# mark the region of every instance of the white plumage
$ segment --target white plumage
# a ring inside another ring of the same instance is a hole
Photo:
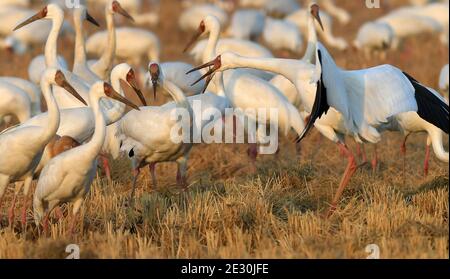
[[[234,13],[232,17],[230,26],[227,32],[231,37],[244,40],[256,40],[263,31],[265,22],[265,15],[263,12],[253,9],[247,9],[243,10],[238,10]]]
[[[274,19],[267,17],[265,23],[263,34],[263,38],[266,44],[272,48],[276,50],[288,50],[298,55],[302,50],[303,45],[303,41],[302,36],[298,28],[292,23],[286,20],[282,20]]]
[[[181,30],[186,31],[192,31],[196,30],[200,23],[202,19],[208,15],[212,15],[218,18],[222,26],[226,25],[228,21],[228,16],[226,12],[217,6],[212,4],[203,4],[199,5],[194,5],[190,7],[183,11],[178,20],[178,24]]]

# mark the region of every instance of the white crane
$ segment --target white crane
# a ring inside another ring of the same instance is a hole
[[[263,32],[263,36],[264,42],[274,50],[287,50],[293,53],[298,55],[302,51],[303,45],[303,41],[302,36],[299,30],[296,25],[288,21],[284,20],[274,19],[267,16]]]
[[[159,61],[161,52],[159,39],[154,33],[144,29],[129,27],[116,28],[117,37],[116,42],[116,58],[123,59],[128,63],[135,66],[141,65],[143,61]],[[88,54],[97,56],[98,57],[102,55],[107,49],[107,41],[108,31],[100,31],[89,37],[86,43],[86,47]],[[134,42],[131,45],[130,42]]]
[[[76,36],[75,37],[74,61],[73,65],[72,72],[77,75],[84,80],[87,84],[91,85],[100,80],[100,77],[90,70],[87,64],[85,44],[85,35],[83,26],[83,22],[86,20],[98,27],[100,26],[96,20],[89,14],[85,6],[81,5],[73,9],[73,16]]]
[[[223,27],[228,23],[228,16],[226,12],[217,6],[213,4],[200,4],[198,5],[194,5],[186,9],[182,13],[179,17],[178,24],[181,30],[186,31],[196,31],[202,19],[208,15],[212,15],[217,17]]]
[[[28,50],[29,45],[40,45],[45,42],[51,29],[51,23],[43,21],[32,26],[28,26],[16,32],[12,33],[13,28],[22,20],[35,14],[35,11],[29,9],[18,7],[11,7],[0,10],[0,16],[2,19],[2,23],[0,27],[0,36],[6,37],[6,38],[3,44],[5,47],[23,54]],[[60,31],[62,36],[63,35],[74,32],[73,30],[67,22],[62,19]]]
[[[59,86],[65,89],[80,101],[85,102],[66,80],[62,72],[54,69],[48,69],[42,76],[41,86],[42,92],[47,103],[49,116],[46,124],[42,126],[24,126],[20,125],[16,128],[2,133],[0,136],[0,151],[2,155],[0,159],[0,199],[2,198],[9,183],[17,182],[15,194],[9,214],[10,224],[13,220],[15,203],[17,195],[23,185],[21,181],[25,180],[25,187],[28,189],[33,178],[34,170],[39,162],[45,147],[55,135],[60,123],[60,114],[50,85]]]
[[[99,60],[89,60],[88,64],[91,70],[99,77],[103,80],[107,80],[109,78],[111,70],[113,66],[116,53],[116,29],[114,19],[114,14],[119,14],[132,21],[134,21],[134,18],[130,16],[128,12],[124,9],[118,1],[110,0],[105,7],[105,15],[107,27],[107,46],[105,50],[101,55]]]
[[[187,188],[186,172],[187,168],[187,163],[192,146],[191,140],[185,141],[174,141],[172,131],[181,127],[178,120],[173,118],[173,114],[177,111],[181,111],[187,113],[189,119],[184,119],[181,124],[189,127],[188,131],[183,129],[183,135],[191,132],[193,123],[193,114],[191,105],[181,90],[173,83],[165,79],[157,64],[150,64],[151,69],[152,81],[156,89],[156,82],[163,88],[162,92],[171,96],[176,104],[169,103],[159,107],[147,106],[141,107],[140,111],[129,111],[120,121],[120,130],[122,146],[121,150],[126,152],[132,161],[132,166],[134,173],[133,189],[131,195],[131,200],[133,200],[137,178],[142,167],[150,165],[154,185],[156,185],[155,174],[155,164],[162,162],[176,162],[178,166],[177,177],[177,184],[185,189]]]
[[[406,12],[405,10],[399,9],[400,10],[395,10],[384,16],[374,21],[364,23],[360,28],[353,44],[357,49],[363,49],[368,54],[374,50],[384,50],[388,48],[397,49],[402,40],[407,37],[425,33],[439,33],[443,31],[441,23],[430,17]]]
[[[267,122],[278,126],[286,136],[292,127],[299,136],[303,132],[304,124],[296,108],[274,87],[269,83],[257,77],[241,71],[235,71],[225,78],[225,94],[229,101],[232,107],[241,109],[248,120],[262,125],[267,123],[258,123],[258,109],[266,109],[266,113],[271,109],[276,109],[278,113],[278,123],[272,123],[271,114],[266,118]],[[203,32],[210,33],[209,42],[204,54],[204,60],[211,59],[211,56],[217,53],[217,37],[220,32],[220,23],[214,16],[207,16],[200,24],[200,28]],[[214,60],[190,71],[199,70],[211,66],[216,68],[220,61]],[[256,139],[252,138],[258,143],[263,142],[262,137],[262,130],[258,129],[255,135],[250,134],[251,137],[256,136]],[[256,145],[252,145],[249,151],[254,164],[257,154]],[[210,81],[212,72],[208,72],[202,78],[209,76],[207,83]],[[250,109],[257,113],[251,115]],[[198,35],[194,35],[194,39],[198,37]]]
[[[319,28],[319,23],[315,23],[318,34],[325,42],[328,45],[339,50],[343,50],[347,49],[348,45],[344,38],[340,37],[336,37],[332,34],[332,30],[333,22],[332,17],[326,13],[321,11],[320,16],[323,28]],[[298,27],[302,34],[308,34],[308,14],[311,12],[307,9],[300,9],[288,15],[285,19],[288,21],[294,23]]]
[[[103,98],[108,97],[124,103],[136,109],[140,109],[114,90],[112,86],[106,83],[99,81],[92,86],[89,93],[90,101],[95,117],[95,131],[90,141],[83,145],[76,147],[53,158],[45,167],[41,173],[34,196],[33,205],[35,222],[37,226],[44,217],[44,230],[46,233],[48,226],[48,216],[55,207],[65,202],[74,202],[72,225],[70,230],[73,234],[75,227],[75,218],[90,187],[95,176],[97,164],[96,159],[100,152],[105,140],[106,130],[106,121],[99,102]]]
[[[142,0],[119,0],[122,7],[126,10],[133,14],[137,14],[141,12],[142,8],[143,2]],[[111,2],[110,0],[87,0],[88,3],[92,5],[97,5],[103,7]]]
[[[220,23],[214,32],[210,32],[209,39],[202,40],[196,43],[192,50],[191,49],[190,54],[196,61],[205,62],[205,54],[210,53],[212,49],[219,53],[230,51],[243,55],[247,55],[250,57],[273,57],[270,51],[258,44],[250,41],[230,38],[220,39]],[[201,21],[194,36],[189,44],[185,47],[184,51],[187,51],[205,32],[205,28],[204,21]],[[269,73],[252,69],[246,69],[249,73],[267,80],[271,79],[273,75]],[[225,76],[225,83],[227,83],[227,79]]]
[[[4,77],[0,77],[0,82],[3,83],[7,83],[15,86],[19,88],[25,92],[29,96],[31,103],[31,116],[37,115],[37,114],[41,113],[41,92],[40,88],[31,82],[27,80],[15,77],[10,77],[2,76]]]
[[[191,75],[184,74],[194,67],[191,64],[179,61],[174,61],[172,62],[166,62],[159,64],[159,69],[163,74],[165,79],[175,84],[184,94],[189,96],[194,95],[200,94],[204,88],[205,84],[204,82],[200,82],[194,85],[191,85],[200,78],[201,74],[198,73]],[[146,72],[143,76],[142,80],[148,81],[150,77],[148,70],[142,70],[141,72],[145,71]],[[153,89],[153,84],[145,82],[145,86],[150,85],[150,89]]]
[[[232,17],[229,29],[227,31],[227,35],[237,39],[246,40],[256,40],[264,30],[265,20],[265,14],[259,10],[253,9],[240,9],[235,12]]]
[[[1,98],[0,103],[0,124],[4,123],[9,124],[9,120],[3,119],[7,116],[14,116],[18,119],[19,123],[23,123],[31,117],[31,101],[27,93],[22,90],[16,86],[9,83],[0,81],[0,94]]]
[[[57,53],[57,42],[64,18],[64,12],[57,4],[49,4],[43,8],[35,15],[24,21],[14,28],[14,31],[18,30],[34,22],[44,19],[52,21],[52,26],[45,47],[45,53],[46,67],[50,67],[60,69],[66,77],[70,83],[84,99],[88,99],[88,93],[89,89],[87,83],[83,81],[80,77],[64,69],[59,63]],[[55,98],[59,107],[61,108],[80,107],[79,103],[72,97],[62,93],[60,87],[55,87]]]

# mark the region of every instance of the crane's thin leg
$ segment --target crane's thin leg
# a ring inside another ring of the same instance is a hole
[[[373,173],[376,173],[378,164],[378,151],[376,143],[374,146],[374,154],[373,158],[371,162],[372,168]]]
[[[9,209],[8,214],[8,218],[9,226],[12,227],[14,225],[15,209],[16,202],[17,198],[17,194],[15,192],[14,195],[12,203],[10,208]]]
[[[149,163],[149,168],[152,179],[152,183],[155,190],[157,187],[156,170],[156,163],[151,163],[150,165]]]
[[[178,186],[182,188],[185,192],[187,190],[188,186],[186,175],[187,169],[187,159],[185,158],[180,158],[177,162],[178,167],[177,168],[177,182]]]
[[[401,151],[403,158],[402,174],[403,176],[403,184],[407,183],[406,182],[405,172],[406,164],[406,142],[410,134],[407,134],[404,139],[401,146]]]
[[[134,206],[134,201],[136,186],[137,180],[140,173],[140,169],[138,168],[137,168],[133,171],[134,173],[134,175],[132,187],[132,191],[130,197],[130,204],[133,209]]]
[[[70,226],[70,232],[73,236],[75,234],[76,224],[78,215],[79,215],[78,213],[81,207],[83,200],[84,199],[77,199],[74,204],[72,218]]]
[[[62,210],[61,206],[57,206],[55,209],[55,216],[58,221],[62,219],[64,216],[64,214]]]
[[[346,169],[342,178],[340,184],[331,204],[331,205],[327,214],[327,218],[331,216],[333,214],[337,207],[337,205],[343,192],[345,188],[348,184],[351,178],[354,174],[358,168],[356,164],[355,158],[351,151],[350,151],[346,145],[340,143],[339,145],[341,145],[341,149],[345,152],[348,158],[348,163]]]
[[[30,189],[32,182],[32,174],[25,179],[24,185],[24,201],[22,209],[21,223],[23,228],[27,227],[26,226],[27,220],[27,213],[28,205],[30,198]]]
[[[429,167],[430,151],[430,147],[427,143],[426,148],[426,150],[424,164],[424,176],[427,176],[428,175]]]
[[[110,183],[112,182],[111,170],[110,166],[109,159],[106,155],[102,154],[100,156],[105,174],[107,178]]]
[[[49,225],[49,216],[50,212],[48,212],[50,211],[46,212],[43,220],[43,232],[44,236],[47,236],[48,235]]]

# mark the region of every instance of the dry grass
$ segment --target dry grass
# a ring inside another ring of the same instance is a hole
[[[66,244],[75,243],[81,247],[81,258],[366,258],[365,246],[374,243],[380,246],[382,258],[448,258],[449,229],[448,224],[448,166],[432,158],[430,175],[424,178],[421,171],[426,139],[425,135],[413,135],[408,142],[405,184],[402,178],[402,162],[399,148],[402,136],[387,133],[379,147],[381,164],[377,173],[373,175],[369,167],[361,167],[345,192],[337,212],[329,220],[321,217],[336,189],[343,171],[345,162],[334,145],[324,139],[320,140],[315,130],[303,143],[301,155],[295,155],[295,147],[285,139],[279,156],[265,156],[258,158],[258,174],[250,175],[247,171],[246,146],[218,145],[196,147],[192,153],[189,170],[190,189],[188,193],[180,193],[175,185],[175,166],[171,164],[159,165],[157,169],[160,188],[152,190],[148,172],[139,179],[136,208],[132,211],[128,205],[131,177],[128,163],[125,159],[114,162],[114,183],[110,184],[100,178],[95,181],[81,214],[82,222],[77,235],[73,236],[67,233],[70,216],[52,224],[50,238],[39,237],[36,227],[30,224],[25,232],[18,223],[12,229],[7,227],[5,206],[1,209],[0,258],[64,258]],[[440,45],[437,38],[425,36],[407,41],[398,53],[389,53],[386,61],[364,60],[362,55],[352,52],[333,52],[338,63],[347,68],[359,68],[384,63],[391,63],[409,72],[428,85],[437,87],[437,76],[442,65],[448,62],[448,50]],[[181,53],[181,44],[185,42],[188,35],[177,31],[175,16],[179,9],[175,1],[164,0],[161,17],[170,13],[172,20],[165,20],[156,31],[161,37],[164,50],[163,60],[187,59]],[[351,40],[361,22],[379,16],[381,11],[363,9],[360,1],[338,1],[345,7],[354,12],[355,21],[345,28],[335,23],[336,32]],[[0,74],[26,77],[26,66],[31,57],[41,51],[37,49],[19,59],[0,54],[2,61],[9,61],[1,67]],[[61,51],[69,59],[71,45],[61,46]],[[6,203],[12,198],[12,186],[7,192]],[[405,0],[392,1],[394,7]],[[373,148],[368,145],[367,150],[371,154]]]

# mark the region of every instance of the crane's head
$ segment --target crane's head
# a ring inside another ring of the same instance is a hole
[[[108,11],[112,14],[119,14],[123,16],[133,22],[134,22],[134,18],[125,10],[117,0],[111,0],[107,6]]]
[[[196,32],[193,36],[192,38],[182,52],[186,52],[201,36],[205,33],[211,32],[212,30],[216,30],[220,31],[220,23],[216,16],[210,15],[208,15],[200,22],[198,28]]]
[[[150,78],[152,83],[154,99],[156,99],[156,96],[158,83],[161,79],[162,74],[161,71],[159,64],[151,62],[148,67]]]
[[[221,55],[218,56],[213,60],[195,68],[190,70],[185,74],[189,74],[195,71],[197,71],[206,68],[210,68],[207,72],[191,85],[192,86],[204,79],[206,79],[205,84],[205,88],[204,86],[203,92],[205,92],[207,87],[208,87],[216,72],[220,71],[224,71],[228,69],[228,67],[222,62],[230,61],[227,59],[233,59],[233,56],[237,56],[235,54],[228,52],[226,52]]]
[[[85,20],[89,22],[98,27],[100,27],[99,23],[90,15],[87,9],[84,5],[80,5],[75,9],[74,10],[74,16],[79,19],[80,19],[80,22]]]
[[[109,83],[105,82],[97,82],[91,87],[91,91],[94,91],[94,94],[100,94],[99,98],[100,97],[107,97],[113,99],[122,103],[134,109],[139,110],[140,110],[139,107],[129,100],[124,97],[114,90],[114,89]]]
[[[58,86],[64,89],[72,95],[82,103],[87,106],[86,102],[72,86],[66,79],[66,78],[62,71],[52,68],[47,68],[42,76],[41,80],[41,84],[45,84],[54,85]]]
[[[314,3],[312,5],[311,3],[310,9],[311,15],[316,19],[320,26],[323,31],[324,29],[320,15],[320,6]]]
[[[63,20],[64,18],[64,13],[62,9],[59,5],[55,4],[49,4],[41,9],[40,11],[28,19],[16,26],[13,30],[14,31],[15,31],[31,23],[41,19],[55,19],[57,18]]]

